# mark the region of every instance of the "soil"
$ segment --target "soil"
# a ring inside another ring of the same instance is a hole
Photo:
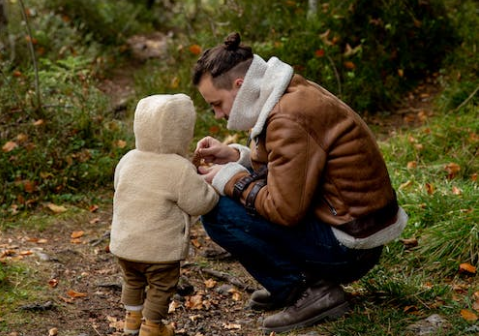
[[[1,312],[0,321],[9,325],[7,332],[0,335],[19,336],[33,336],[54,334],[82,336],[91,335],[121,335],[124,313],[120,300],[122,280],[116,258],[108,251],[111,208],[89,212],[74,220],[60,220],[43,231],[17,229],[4,231],[0,235],[0,262],[9,264],[20,263],[27,265],[32,272],[18,279],[11,279],[13,285],[29,282],[44,294],[39,298],[27,299],[18,305],[15,311],[22,311],[28,322],[19,326],[8,319],[14,312]],[[237,335],[247,336],[260,335],[258,324],[262,314],[245,308],[249,295],[258,286],[244,269],[223,250],[208,238],[199,222],[192,228],[190,254],[182,266],[179,286],[171,305],[168,321],[174,324],[177,335],[200,336],[229,336]]]
[[[111,215],[111,206],[91,210],[82,215],[75,215],[67,220],[59,217],[58,221],[42,231],[17,228],[0,232],[0,264],[25,263],[30,271],[18,279],[8,279],[12,286],[27,284],[43,295],[33,298],[27,298],[17,305],[14,312],[0,311],[0,325],[7,325],[6,332],[0,331],[0,335],[16,336],[61,335],[83,336],[104,335],[121,335],[124,311],[120,302],[121,286],[120,270],[113,255],[108,250]],[[208,238],[199,222],[192,229],[190,254],[182,266],[179,287],[171,306],[168,321],[174,324],[177,335],[200,336],[250,336],[263,335],[259,328],[263,314],[246,309],[248,299],[252,291],[258,288],[257,284],[238,262]],[[380,140],[405,127],[418,125],[431,116],[430,101],[438,89],[433,79],[420,86],[406,98],[404,106],[388,116],[365,116],[366,121],[371,125]],[[116,76],[104,82],[100,88],[110,94],[113,100],[113,111],[119,110],[133,92],[130,73],[118,71]],[[26,319],[26,323],[16,323],[19,310]],[[308,335],[319,335],[316,330]],[[295,335],[305,335],[307,330]]]

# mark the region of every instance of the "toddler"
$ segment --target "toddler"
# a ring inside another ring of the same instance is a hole
[[[219,197],[215,190],[198,174],[194,165],[187,158],[188,148],[193,138],[196,115],[192,100],[185,94],[165,95],[151,95],[140,100],[135,111],[134,122],[135,148],[122,157],[116,168],[114,176],[114,193],[110,249],[117,258],[122,271],[123,283],[121,300],[126,310],[124,334],[138,334],[142,336],[174,336],[174,329],[169,325],[164,324],[168,310],[169,303],[178,283],[180,271],[180,261],[186,258],[189,245],[190,226],[202,215],[210,211],[216,204]]]

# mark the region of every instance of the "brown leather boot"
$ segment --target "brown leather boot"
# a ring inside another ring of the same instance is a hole
[[[141,325],[139,336],[173,336],[176,334],[175,333],[172,326],[163,324],[164,323],[155,323],[151,321],[147,320],[145,320]]]
[[[141,322],[142,324],[142,315],[141,311],[127,311],[126,313],[124,325],[124,334],[129,335],[135,335],[139,333]]]
[[[262,289],[254,291],[251,296],[248,304],[248,308],[257,311],[266,311],[278,309],[286,307],[294,303],[301,294],[307,287],[303,284],[299,284],[291,290],[285,298],[279,299],[272,296],[270,292],[265,289]]]
[[[265,318],[263,322],[263,330],[268,333],[273,332],[283,332],[295,329],[307,327],[313,325],[321,320],[337,318],[344,314],[349,308],[345,293],[341,286],[326,281],[322,281],[306,289],[294,305],[289,306],[282,311],[278,313]]]

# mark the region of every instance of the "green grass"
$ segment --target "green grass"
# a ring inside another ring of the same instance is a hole
[[[48,294],[45,291],[44,285],[37,276],[37,272],[32,268],[17,262],[11,262],[9,261],[5,263],[0,262],[0,305],[1,309],[0,314],[0,334],[7,335],[1,332],[8,332],[5,320],[14,315],[15,321],[19,326],[23,323],[32,323],[32,319],[41,318],[21,309],[22,305],[30,305],[34,302],[45,302],[49,300]]]

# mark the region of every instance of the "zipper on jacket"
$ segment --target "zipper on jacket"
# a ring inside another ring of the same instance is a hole
[[[328,200],[324,197],[323,198],[325,202],[329,208],[330,211],[333,216],[337,216],[337,214],[338,214],[336,210]]]

